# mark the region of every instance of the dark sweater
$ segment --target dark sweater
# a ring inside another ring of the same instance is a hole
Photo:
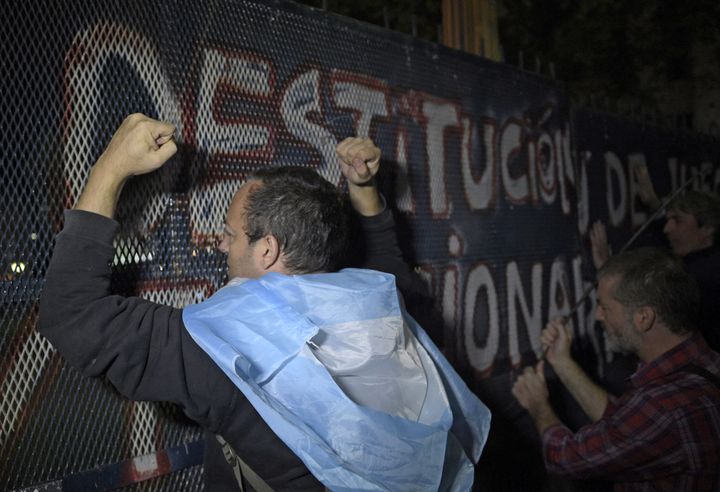
[[[114,254],[113,240],[119,226],[115,221],[96,214],[82,211],[66,211],[64,228],[58,236],[40,301],[39,330],[63,356],[69,364],[90,377],[105,376],[123,395],[132,400],[173,402],[179,405],[187,416],[199,424],[207,433],[221,434],[245,462],[275,490],[325,490],[299,459],[271,430],[241,393],[190,336],[183,325],[182,310],[138,298],[114,295],[110,293],[111,261]],[[391,213],[387,210],[376,217],[360,219],[368,250],[362,266],[396,274],[400,288],[412,285],[411,274],[400,254]],[[238,490],[237,484],[216,440],[208,437],[204,464],[206,491]]]
[[[720,245],[715,245],[708,248],[688,254],[683,259],[686,271],[695,279],[698,285],[701,297],[701,304],[698,316],[698,327],[711,348],[716,351],[720,352]]]

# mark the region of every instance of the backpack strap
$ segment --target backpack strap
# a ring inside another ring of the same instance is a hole
[[[274,492],[272,488],[244,462],[237,454],[230,445],[219,433],[216,437],[222,447],[223,453],[228,463],[232,468],[241,492],[245,492],[243,484],[243,478],[257,492]]]
[[[681,372],[685,372],[697,375],[707,380],[713,384],[720,389],[720,377],[704,368],[693,364],[689,364],[680,369]]]

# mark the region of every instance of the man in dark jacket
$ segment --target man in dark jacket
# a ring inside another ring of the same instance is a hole
[[[93,168],[85,188],[74,209],[66,212],[64,230],[59,234],[41,300],[39,329],[72,365],[88,376],[105,376],[123,395],[135,400],[171,401],[180,405],[186,414],[211,434],[221,435],[248,468],[275,490],[320,490],[324,488],[298,457],[274,432],[244,395],[186,329],[184,311],[137,298],[112,295],[108,289],[114,250],[112,242],[119,225],[112,219],[124,183],[133,176],[149,173],[163,165],[176,151],[172,125],[135,114],[125,120]],[[259,170],[236,194],[228,210],[221,250],[227,254],[229,276],[253,279],[279,274],[286,275],[334,271],[345,255],[346,219],[338,190],[307,168]],[[365,266],[372,268],[378,255],[397,255],[397,260],[376,262],[396,269],[400,278],[410,273],[399,255],[391,217],[371,181],[379,166],[380,151],[367,139],[348,139],[338,147],[338,155],[349,186],[351,201],[360,216],[371,245],[381,245],[371,252]],[[238,489],[227,466],[219,466],[222,454],[210,438],[205,460],[206,482],[208,490]],[[482,444],[474,443],[470,459],[477,460]]]
[[[701,300],[697,323],[700,330],[708,343],[713,350],[720,352],[720,199],[718,195],[704,192],[690,191],[669,203],[664,231],[674,253],[681,258],[686,270],[696,281],[700,290]]]

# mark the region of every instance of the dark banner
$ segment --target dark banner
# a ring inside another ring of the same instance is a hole
[[[611,243],[617,247],[635,230],[645,223],[651,212],[640,198],[637,167],[647,167],[652,182],[659,198],[667,197],[679,187],[687,185],[688,189],[717,193],[720,189],[720,146],[717,139],[685,133],[678,133],[641,125],[612,115],[585,111],[575,111],[574,116],[574,137],[578,153],[578,164],[584,173],[580,205],[581,215],[580,228],[583,233],[594,220],[600,220],[606,223]]]
[[[250,171],[264,166],[298,164],[311,166],[333,183],[342,185],[334,148],[345,136],[369,136],[383,149],[382,187],[399,223],[403,252],[431,288],[440,326],[431,326],[449,357],[499,415],[518,416],[508,391],[516,370],[540,357],[539,332],[549,317],[569,312],[589,283],[584,233],[591,218],[613,220],[612,241],[618,241],[642,220],[634,204],[628,168],[643,151],[649,166],[659,159],[658,188],[665,193],[695,171],[718,164],[717,142],[696,142],[695,137],[659,134],[593,114],[580,114],[573,126],[570,107],[561,85],[529,73],[290,3],[239,1],[30,2],[17,3],[2,19],[0,218],[2,251],[0,305],[0,416],[0,489],[14,489],[70,477],[67,483],[99,482],[88,470],[110,470],[116,487],[171,472],[193,464],[193,453],[171,453],[201,436],[172,406],[127,402],[103,381],[86,379],[67,366],[35,330],[37,303],[55,234],[62,226],[62,209],[73,206],[93,164],[126,114],[140,112],[177,124],[180,152],[160,171],[133,181],[125,188],[117,216],[123,226],[116,242],[114,289],[180,307],[205,299],[224,282],[224,258],[215,250],[229,200]],[[592,320],[590,305],[575,318],[578,344],[602,369],[603,345]],[[199,465],[155,483],[159,490],[199,490]],[[702,186],[718,187],[717,173]]]
[[[589,250],[588,231],[597,220],[605,225],[609,242],[613,251],[620,251],[637,230],[649,222],[648,226],[631,246],[649,246],[668,247],[662,231],[665,222],[663,214],[651,221],[654,210],[644,203],[640,196],[641,182],[638,176],[638,168],[646,168],[650,179],[659,199],[666,200],[679,188],[716,193],[720,191],[720,144],[717,139],[680,132],[675,132],[639,124],[610,114],[586,111],[575,111],[573,116],[574,136],[579,174],[579,230],[584,240],[585,247]],[[606,353],[601,359],[610,360],[614,354]],[[592,262],[588,252],[586,262]],[[602,364],[597,369],[602,374]]]

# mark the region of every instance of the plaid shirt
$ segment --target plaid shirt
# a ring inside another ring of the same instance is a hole
[[[716,375],[720,374],[720,355],[710,350],[703,338],[695,335],[646,365],[642,365],[631,378],[633,389],[616,399],[612,397],[601,419],[582,428],[575,434],[563,425],[552,425],[543,433],[543,452],[548,472],[573,478],[597,478],[615,482],[615,491],[707,491],[720,490],[720,389],[707,379],[681,370],[689,363],[705,368]]]

